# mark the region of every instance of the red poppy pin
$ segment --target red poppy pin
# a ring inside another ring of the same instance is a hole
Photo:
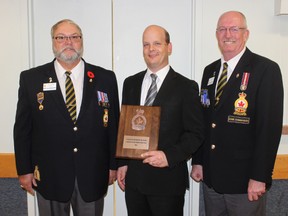
[[[93,72],[89,71],[88,70],[87,74],[90,79],[89,82],[92,82],[94,77],[95,77]]]

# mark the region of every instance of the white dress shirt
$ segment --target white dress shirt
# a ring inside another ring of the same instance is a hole
[[[218,72],[217,82],[216,86],[217,86],[223,69],[223,63],[226,62],[228,66],[227,71],[227,83],[229,79],[230,78],[234,70],[240,59],[244,53],[246,49],[246,46],[240,53],[233,58],[228,61],[225,61],[222,55],[221,60],[221,65],[219,73]],[[215,96],[216,94],[216,87],[215,89]]]
[[[154,72],[150,71],[152,70],[147,69],[147,71],[145,75],[142,83],[141,94],[141,98],[140,105],[142,105],[142,107],[145,103],[146,97],[149,89],[152,82],[152,79],[150,75]],[[157,76],[156,82],[157,86],[157,92],[159,92],[159,90],[166,76],[170,69],[170,66],[168,65],[163,68],[155,73]]]
[[[79,114],[81,106],[83,93],[84,73],[84,63],[82,59],[71,71],[71,73],[70,77],[72,81],[74,88],[76,100],[76,112],[77,119]],[[60,64],[56,59],[54,62],[54,65],[57,77],[60,87],[65,103],[66,101],[66,92],[65,87],[66,75],[65,73],[66,71]]]

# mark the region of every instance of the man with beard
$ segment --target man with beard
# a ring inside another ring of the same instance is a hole
[[[16,162],[20,185],[23,189],[32,194],[36,191],[40,216],[57,215],[69,215],[71,205],[74,215],[95,215],[99,216],[103,214],[104,195],[106,194],[108,185],[115,181],[116,175],[115,148],[119,115],[119,102],[116,78],[113,72],[97,66],[86,63],[82,58],[83,50],[83,38],[81,29],[77,24],[70,20],[65,19],[58,22],[51,29],[52,42],[55,59],[50,63],[22,72],[20,78],[19,97],[17,107],[16,119],[14,127],[14,141]]]

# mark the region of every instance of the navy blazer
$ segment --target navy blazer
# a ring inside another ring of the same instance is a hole
[[[264,57],[254,54],[247,48],[243,55],[236,66],[224,89],[218,105],[214,108],[216,83],[221,64],[220,59],[207,66],[204,70],[201,86],[202,98],[206,98],[202,105],[203,106],[205,122],[205,143],[193,157],[193,164],[202,164],[204,172],[203,174],[205,183],[220,193],[234,194],[247,193],[248,183],[249,179],[265,182],[268,189],[271,184],[273,168],[281,135],[282,128],[283,108],[283,86],[281,74],[278,64]],[[247,74],[249,77],[248,82],[243,81],[243,77],[247,78]],[[210,99],[210,106],[207,102],[207,98]]]
[[[76,177],[82,198],[87,202],[94,201],[104,196],[107,190],[109,175],[109,169],[116,169],[115,152],[119,114],[119,105],[118,92],[115,74],[111,71],[89,64],[85,62],[83,93],[83,97],[80,111],[76,125],[74,125],[67,109],[65,103],[57,78],[53,62],[22,72],[20,76],[19,98],[17,106],[17,111],[14,132],[15,152],[18,175],[33,173],[36,168],[40,175],[40,179],[37,183],[38,187],[34,188],[46,199],[64,202],[70,200],[74,187]],[[97,92],[107,93],[109,104],[98,103]],[[51,82],[56,84],[56,89],[49,91],[43,90],[43,84]],[[43,110],[39,110],[39,102],[37,96],[39,92],[44,92]],[[105,127],[103,118],[106,111],[108,115],[108,123]],[[88,72],[94,73],[94,79]]]
[[[142,192],[146,194],[174,194],[183,195],[188,185],[188,177],[187,160],[191,157],[192,153],[196,151],[202,143],[204,129],[202,112],[199,100],[199,91],[197,83],[181,75],[170,68],[168,73],[160,88],[154,101],[153,106],[161,106],[161,115],[159,137],[158,148],[164,152],[169,163],[169,167],[163,168],[156,168],[147,164],[143,164],[142,160],[125,160],[128,167],[126,178],[126,187],[136,187]],[[142,82],[146,71],[141,72],[129,77],[124,81],[122,101],[122,105],[140,105]]]

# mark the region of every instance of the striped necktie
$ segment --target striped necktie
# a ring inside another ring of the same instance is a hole
[[[70,114],[72,120],[75,125],[76,122],[76,100],[74,88],[70,75],[71,75],[71,72],[69,71],[67,71],[65,72],[66,76],[65,86],[66,94],[66,106]]]
[[[150,106],[152,105],[155,98],[157,94],[157,83],[156,85],[157,75],[155,74],[151,74],[152,82],[148,91],[146,98],[145,103],[144,105],[146,106]]]
[[[227,69],[228,65],[225,61],[225,63],[223,63],[223,69],[219,80],[217,86],[216,96],[215,101],[216,99],[215,104],[216,107],[219,102],[220,98],[223,92],[225,86],[227,82]]]

